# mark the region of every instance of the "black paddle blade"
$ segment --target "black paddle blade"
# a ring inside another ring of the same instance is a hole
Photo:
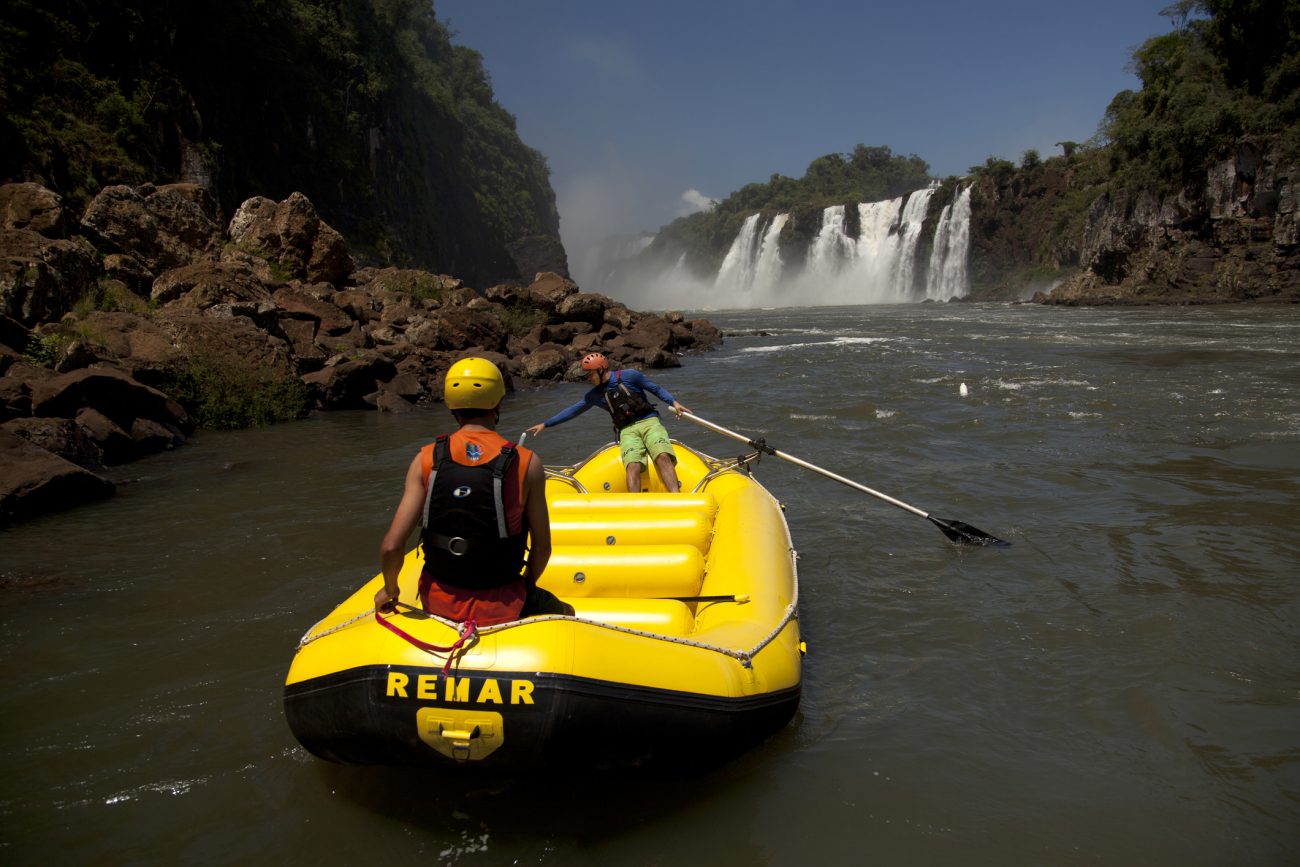
[[[933,523],[952,541],[963,544],[996,547],[1010,547],[1011,543],[993,536],[977,528],[963,522],[936,518],[926,516]]]

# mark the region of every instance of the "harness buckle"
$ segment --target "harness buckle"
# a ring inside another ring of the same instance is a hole
[[[462,556],[468,552],[469,548],[469,541],[462,537],[450,537],[446,543],[446,548],[451,555]]]

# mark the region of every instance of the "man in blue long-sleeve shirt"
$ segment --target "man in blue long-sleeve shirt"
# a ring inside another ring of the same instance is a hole
[[[666,489],[673,493],[679,492],[680,486],[675,470],[676,457],[667,434],[657,412],[646,397],[647,390],[670,406],[679,418],[684,411],[689,411],[666,390],[636,370],[611,371],[607,357],[599,353],[590,353],[582,360],[582,366],[592,387],[580,401],[541,423],[527,429],[526,433],[537,437],[543,429],[571,420],[594,406],[599,406],[609,412],[619,436],[620,453],[626,472],[628,492],[641,492],[641,478],[648,456],[653,461]]]

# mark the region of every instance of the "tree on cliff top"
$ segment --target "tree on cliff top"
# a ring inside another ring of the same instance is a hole
[[[1284,156],[1300,157],[1300,0],[1182,0],[1163,10],[1178,23],[1174,31],[1148,40],[1133,54],[1133,69],[1143,84],[1140,91],[1123,90],[1111,103],[1102,124],[1102,134],[1113,144],[1112,167],[1121,183],[1135,186],[1170,189],[1201,180],[1211,163],[1222,158],[1242,135],[1281,138]]]

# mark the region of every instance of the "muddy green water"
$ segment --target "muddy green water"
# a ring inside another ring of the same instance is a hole
[[[756,474],[783,502],[801,560],[801,624],[809,645],[801,710],[788,728],[740,760],[694,780],[652,780],[579,774],[488,779],[325,764],[299,749],[283,722],[280,687],[298,637],[376,569],[376,552],[412,452],[449,425],[444,411],[402,416],[340,412],[266,430],[199,436],[180,450],[116,470],[116,499],[0,531],[0,864],[766,864],[849,863],[1278,865],[1300,863],[1300,307],[1072,311],[1031,306],[921,305],[707,314],[733,334],[723,349],[653,376],[699,414],[922,508],[1012,540],[1010,550],[956,548],[925,520],[768,457]],[[607,424],[592,413],[529,442],[552,465],[577,461],[607,438]],[[502,430],[511,436],[578,397],[579,385],[509,397]],[[672,434],[718,456],[742,447],[681,420],[668,422]]]

